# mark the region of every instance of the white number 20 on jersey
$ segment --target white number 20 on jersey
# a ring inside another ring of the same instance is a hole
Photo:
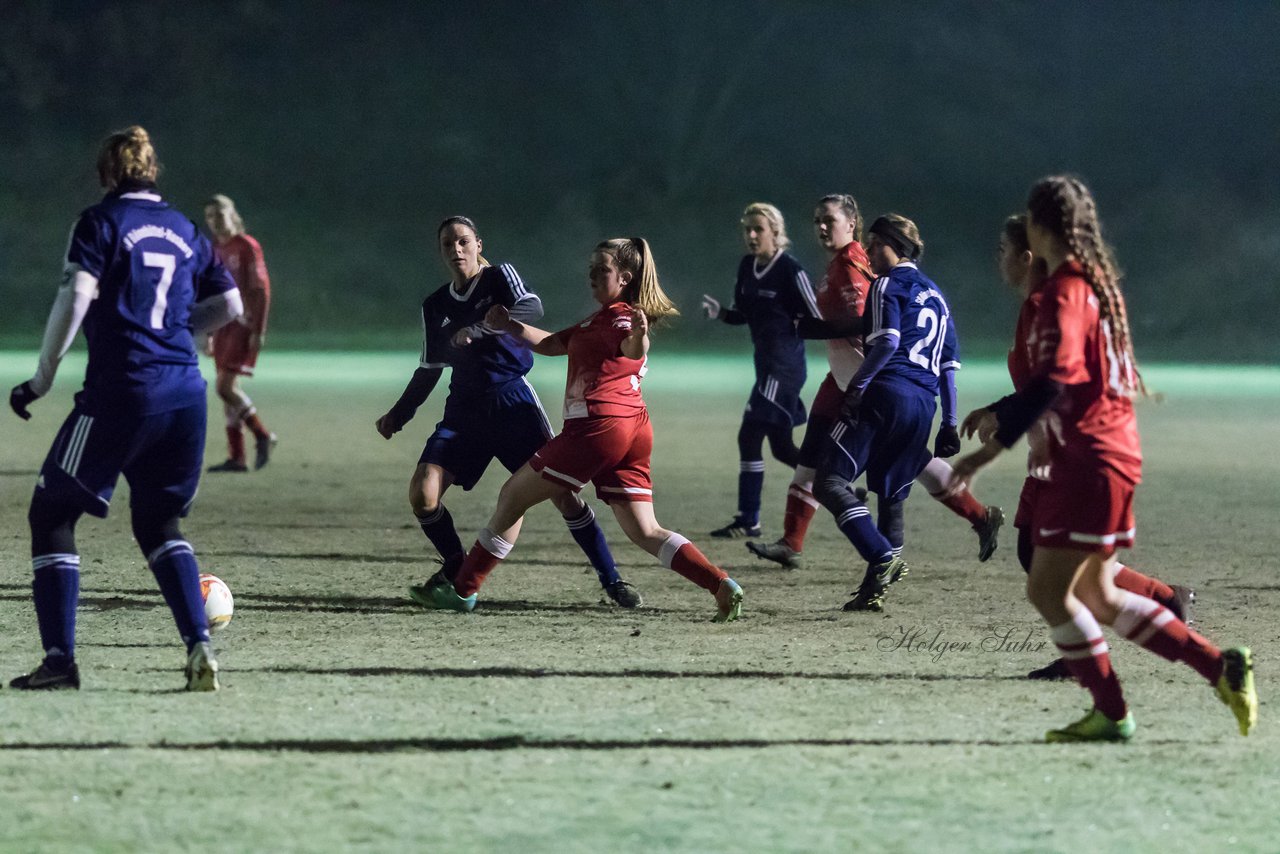
[[[945,337],[945,331],[948,318],[945,314],[941,319],[934,310],[928,307],[922,307],[917,316],[917,328],[928,328],[924,334],[911,348],[908,355],[910,361],[937,375],[940,371],[941,350]]]
[[[173,255],[157,252],[142,252],[144,266],[157,268],[161,270],[160,278],[157,284],[155,300],[150,316],[150,326],[155,329],[162,329],[164,325],[164,317],[167,306],[167,294],[172,282],[177,260]]]

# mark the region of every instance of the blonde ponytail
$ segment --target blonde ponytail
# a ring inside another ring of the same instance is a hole
[[[604,241],[597,245],[596,251],[609,254],[620,271],[631,273],[631,280],[622,292],[622,300],[643,311],[652,323],[667,317],[679,315],[679,310],[661,288],[654,260],[648,243],[644,238],[616,238]]]
[[[159,163],[148,133],[143,127],[135,125],[111,134],[102,143],[97,162],[97,169],[101,185],[111,191],[126,181],[134,181],[151,183],[156,180],[159,170]]]

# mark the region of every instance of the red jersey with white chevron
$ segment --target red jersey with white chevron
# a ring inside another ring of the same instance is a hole
[[[1136,484],[1141,477],[1141,451],[1132,399],[1136,378],[1132,364],[1114,345],[1109,322],[1102,321],[1097,297],[1083,275],[1082,266],[1070,259],[1051,274],[1040,290],[1041,296],[1026,342],[1030,359],[1030,378],[1045,377],[1063,385],[1065,389],[1046,416],[1053,466],[1103,464]]]
[[[616,302],[603,308],[582,322],[554,334],[567,349],[568,371],[564,405],[564,419],[570,419],[594,416],[633,415],[646,408],[640,390],[640,382],[647,369],[645,359],[631,359],[621,353],[620,344],[631,333],[631,306],[624,302]]]
[[[816,303],[824,321],[856,321],[862,317],[872,276],[866,252],[858,241],[852,241],[833,257],[816,292]],[[828,359],[832,376],[841,390],[845,390],[863,361],[863,346],[861,334],[845,338],[827,339]]]

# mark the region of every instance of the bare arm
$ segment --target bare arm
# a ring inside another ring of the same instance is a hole
[[[631,330],[627,337],[620,343],[620,351],[626,357],[632,359],[645,359],[649,348],[649,340],[647,316],[638,308],[633,308],[631,312]]]
[[[513,319],[509,310],[500,304],[489,308],[485,318],[485,324],[491,328],[507,333],[528,343],[536,354],[549,356],[567,355],[567,348],[553,333]]]

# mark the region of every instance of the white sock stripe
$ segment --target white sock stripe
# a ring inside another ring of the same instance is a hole
[[[668,569],[672,568],[672,564],[675,556],[681,547],[690,543],[690,541],[679,533],[672,532],[669,536],[660,546],[658,556],[661,563]]]
[[[595,514],[589,505],[584,505],[583,510],[579,515],[571,518],[565,516],[565,521],[568,527],[573,530],[588,528],[592,526],[596,520]]]
[[[479,532],[477,539],[481,546],[492,555],[500,559],[505,559],[510,553],[513,548],[513,544],[500,537],[490,529],[486,527]]]
[[[445,508],[443,504],[439,504],[436,509],[427,515],[416,517],[420,525],[424,526],[437,523],[443,518],[445,512]]]
[[[194,554],[192,547],[186,540],[171,540],[164,543],[147,555],[147,560],[149,564],[153,564],[158,560],[171,552],[182,551]]]
[[[71,553],[52,553],[33,557],[32,562],[33,571],[44,569],[68,568],[78,569],[80,562],[80,555]]]
[[[765,472],[765,460],[757,461],[740,461],[740,472],[761,473]]]
[[[870,517],[872,513],[864,506],[851,508],[840,515],[837,519],[838,524],[842,524],[855,518],[862,517]]]

